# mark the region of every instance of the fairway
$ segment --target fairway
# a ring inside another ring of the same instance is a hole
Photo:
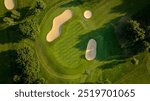
[[[150,66],[149,62],[150,54],[146,52],[143,52],[135,55],[139,61],[139,65],[134,65],[130,62],[133,57],[124,58],[123,51],[116,36],[114,27],[117,22],[125,15],[132,16],[145,7],[150,4],[148,0],[94,0],[90,0],[87,2],[83,0],[83,3],[75,3],[79,0],[43,0],[46,4],[46,8],[36,17],[38,21],[39,25],[39,32],[37,37],[35,41],[27,39],[20,40],[16,35],[11,35],[11,32],[14,34],[15,32],[11,31],[11,28],[7,27],[6,29],[0,24],[0,54],[6,61],[10,57],[3,55],[10,52],[15,54],[16,47],[20,46],[25,44],[32,48],[35,52],[35,58],[39,61],[40,67],[40,71],[39,75],[43,77],[47,83],[53,84],[57,83],[64,84],[68,83],[72,84],[81,83],[118,83],[116,84],[125,83],[150,83]],[[33,3],[29,0],[14,0],[15,7],[21,11],[29,7]],[[9,77],[14,74],[7,75],[4,73],[0,73],[0,79],[3,78],[9,79],[7,80],[1,79],[0,83],[12,83]],[[0,70],[8,73],[12,71],[7,65],[5,69],[4,68],[3,60],[0,58]],[[4,16],[8,10],[5,8],[4,3],[0,1],[0,4],[3,5],[0,9],[0,17]],[[95,40],[91,46],[87,46],[90,39]],[[13,60],[12,58],[8,63],[11,65]],[[68,11],[68,14],[63,14]],[[28,18],[26,13],[25,18]],[[18,21],[19,23],[24,21]],[[91,51],[88,54],[88,50]],[[1,41],[3,38],[3,42]]]

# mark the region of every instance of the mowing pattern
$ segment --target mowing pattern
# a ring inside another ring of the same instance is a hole
[[[108,0],[110,1],[102,0],[96,2],[98,3],[93,3],[94,6],[90,6],[91,4],[86,3],[82,5],[70,5],[69,1],[67,0],[63,2],[58,2],[54,7],[50,7],[45,14],[41,23],[41,37],[39,38],[38,45],[40,44],[41,48],[37,51],[40,59],[42,58],[45,65],[43,65],[43,69],[45,69],[50,72],[44,75],[48,80],[52,82],[48,77],[51,77],[57,81],[52,83],[108,83],[112,82],[113,83],[117,81],[123,77],[126,76],[126,72],[130,72],[130,71],[134,70],[131,65],[130,62],[126,62],[121,60],[115,60],[122,55],[122,51],[116,38],[114,31],[113,24],[120,19],[120,17],[128,13],[131,15],[135,13],[143,7],[146,6],[146,0],[142,2],[138,2],[134,5],[132,5],[134,1],[118,0]],[[47,43],[44,38],[45,38],[46,34],[52,26],[52,20],[58,15],[68,8],[72,10],[74,17],[62,27],[62,35],[58,39],[51,43]],[[90,62],[85,59],[85,54],[86,48],[88,41],[92,38],[97,41],[98,46],[96,59]],[[90,9],[93,14],[92,18],[87,20],[85,19],[83,14],[86,9]],[[125,4],[123,3],[129,4],[129,6],[120,6]],[[128,80],[125,81],[128,83]]]
[[[41,75],[46,79],[47,83],[150,83],[150,73],[149,54],[144,52],[136,56],[139,61],[139,65],[134,65],[130,63],[131,58],[125,59],[119,59],[122,55],[122,51],[115,35],[114,25],[122,16],[126,15],[132,15],[148,5],[149,0],[92,0],[88,2],[85,1],[81,4],[77,3],[76,0],[44,0],[47,5],[46,10],[41,13],[37,18],[39,18],[40,26],[41,30],[39,36],[35,42],[26,40],[19,43],[14,41],[15,37],[11,33],[15,34],[13,31],[5,29],[0,31],[0,56],[5,59],[0,59],[0,70],[4,72],[0,74],[0,82],[10,82],[9,77],[12,69],[10,69],[11,61],[9,62],[9,66],[5,66],[4,61],[4,60],[8,61],[9,57],[15,55],[14,51],[8,51],[14,49],[17,45],[26,44],[32,47],[35,51],[41,66]],[[67,9],[70,9],[73,13],[73,17],[67,22],[62,26],[61,36],[54,41],[50,43],[45,40],[47,33],[51,30],[54,18]],[[96,40],[97,44],[97,55],[95,60],[89,61],[85,60],[85,55],[87,44],[90,39]],[[33,2],[30,0],[14,0],[16,7],[14,8],[22,10],[29,7]],[[0,10],[0,17],[4,15],[7,11],[2,1],[2,0],[0,2],[1,5]],[[89,19],[85,19],[84,15],[84,11],[88,9],[92,12],[92,17]],[[7,68],[1,68],[5,67]]]

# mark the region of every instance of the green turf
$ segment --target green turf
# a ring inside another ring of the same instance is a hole
[[[137,2],[137,3],[133,5],[133,1],[127,1],[117,0],[113,0],[105,1],[103,0],[98,2],[93,6],[82,5],[75,7],[69,7],[63,8],[59,7],[59,2],[55,7],[51,7],[44,17],[41,23],[41,36],[36,43],[38,48],[39,59],[41,59],[43,66],[49,74],[45,75],[51,77],[56,78],[55,83],[60,83],[64,80],[64,83],[71,83],[68,81],[75,81],[72,83],[84,83],[82,82],[98,83],[98,76],[94,76],[95,71],[103,71],[96,75],[100,75],[103,80],[101,80],[101,84],[105,79],[109,79],[113,83],[124,77],[125,73],[133,70],[136,66],[131,66],[129,62],[121,62],[115,59],[120,56],[122,52],[114,34],[113,25],[122,16],[126,14],[130,14],[131,15],[135,13],[139,10],[146,6],[146,1]],[[74,15],[73,18],[62,27],[62,34],[60,38],[51,43],[47,43],[45,39],[46,35],[50,29],[52,25],[52,21],[54,17],[60,14],[63,10],[68,8],[72,10]],[[94,38],[98,43],[98,54],[96,60],[90,62],[85,60],[84,56],[87,43],[90,38]],[[90,9],[93,13],[93,17],[89,20],[84,19],[83,14],[85,9]],[[111,63],[111,68],[107,68],[103,69],[102,68],[104,64],[108,64]],[[85,71],[89,71],[87,75],[84,75]],[[125,4],[129,4],[129,6],[125,6]],[[116,68],[121,66],[121,69]],[[146,77],[150,74],[145,74]],[[112,63],[115,61],[116,60],[116,63]],[[61,4],[65,2],[60,2]],[[122,82],[117,82],[118,84]],[[134,83],[133,81],[129,83]]]
[[[150,78],[149,80],[150,72],[150,64],[148,64],[149,58],[149,54],[145,52],[138,55],[137,56],[140,61],[139,65],[134,65],[130,63],[130,58],[126,59],[120,59],[123,50],[121,49],[114,32],[114,25],[122,16],[126,15],[132,15],[134,14],[149,4],[149,0],[139,0],[141,1],[133,0],[92,0],[97,3],[86,3],[82,5],[76,5],[73,3],[69,0],[44,0],[47,5],[46,10],[41,13],[37,18],[39,19],[41,31],[38,38],[35,42],[31,41],[23,41],[32,47],[36,51],[37,57],[40,62],[41,66],[41,75],[46,79],[46,83],[108,83],[109,80],[112,83],[150,83]],[[62,33],[60,37],[52,43],[48,43],[46,40],[46,35],[50,30],[52,26],[52,22],[54,18],[66,9],[71,9],[73,12],[73,18],[63,25],[62,29]],[[91,61],[87,61],[84,56],[87,43],[90,38],[94,38],[97,42],[98,46],[97,51],[97,56],[95,60]],[[31,4],[30,0],[17,0],[17,8],[22,8],[27,7]],[[93,13],[92,19],[88,20],[83,17],[83,13],[86,9],[90,9]],[[1,49],[7,46],[0,45],[0,49]],[[6,12],[3,6],[2,8],[2,12]]]

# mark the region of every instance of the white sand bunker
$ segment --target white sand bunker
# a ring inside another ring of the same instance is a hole
[[[87,45],[86,54],[85,53],[85,58],[90,61],[90,60],[94,60],[96,57],[97,47],[97,43],[94,39],[90,39]]]
[[[53,41],[60,36],[61,32],[61,26],[66,22],[72,18],[72,11],[70,10],[65,10],[63,13],[56,17],[55,17],[53,21],[53,25],[51,30],[47,35],[46,39],[48,42],[52,42]]]
[[[4,4],[6,8],[6,9],[11,10],[15,7],[14,0],[4,0]]]
[[[86,10],[84,13],[84,16],[86,19],[90,19],[92,16],[92,12],[90,10]]]

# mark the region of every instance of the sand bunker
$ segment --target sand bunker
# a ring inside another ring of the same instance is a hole
[[[90,60],[94,60],[96,57],[97,43],[94,39],[90,39],[88,43],[86,51],[85,58],[90,61]]]
[[[52,29],[51,30],[47,35],[46,39],[48,42],[52,42],[53,41],[60,36],[61,32],[61,26],[70,19],[72,18],[72,11],[70,10],[65,10],[63,13],[58,16],[54,18],[53,23]]]
[[[14,0],[4,0],[4,2],[6,9],[11,10],[15,7]]]
[[[90,19],[92,16],[92,12],[90,10],[86,10],[84,13],[84,16],[86,19]]]

